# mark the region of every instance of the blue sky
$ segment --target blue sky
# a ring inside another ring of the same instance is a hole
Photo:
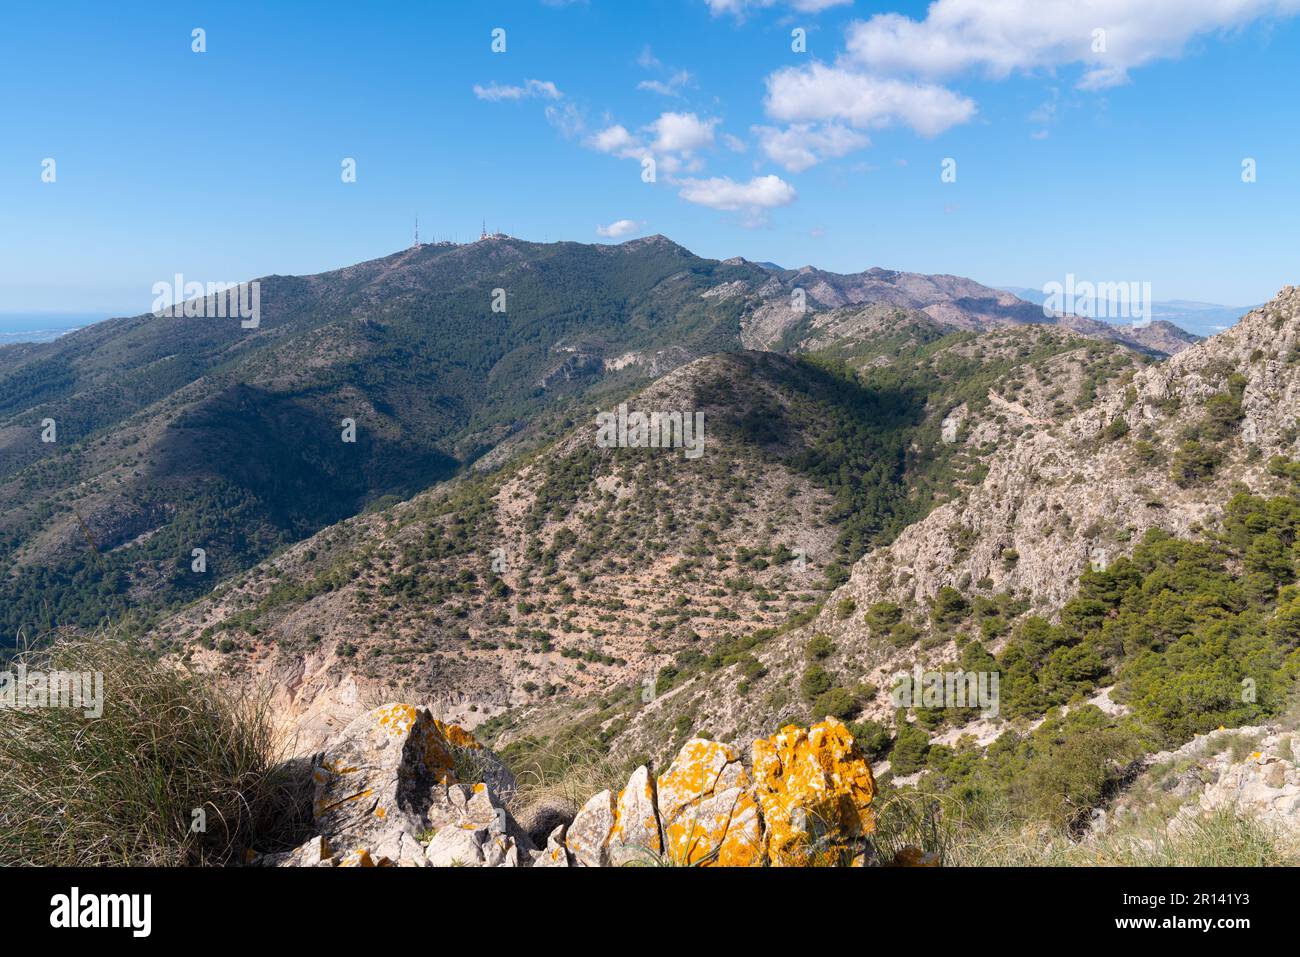
[[[935,4],[817,0],[518,0],[498,3],[80,3],[7,5],[0,37],[0,311],[146,312],[153,284],[179,273],[203,282],[322,271],[387,254],[409,244],[415,213],[424,238],[475,239],[480,221],[526,239],[601,242],[660,232],[701,254],[855,271],[873,266],[966,275],[990,284],[1036,286],[1071,274],[1095,281],[1152,281],[1154,298],[1253,304],[1300,280],[1294,226],[1300,202],[1300,127],[1291,116],[1300,80],[1300,0],[1238,0],[1230,17],[1216,0],[942,0]],[[357,182],[341,182],[341,162],[356,159]],[[206,30],[206,53],[191,52],[193,28]],[[656,182],[642,182],[643,156],[656,160]],[[807,30],[807,52],[791,50],[794,28]],[[492,52],[492,29],[506,30],[506,52]],[[1243,159],[1257,162],[1257,182],[1242,182]],[[956,182],[941,181],[944,159],[956,160]],[[41,182],[44,159],[55,159],[56,181]]]

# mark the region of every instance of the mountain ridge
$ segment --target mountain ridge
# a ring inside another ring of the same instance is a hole
[[[792,275],[814,280],[810,308],[794,316],[787,309],[791,283],[761,266],[702,259],[658,234],[615,245],[541,244],[497,236],[469,244],[425,244],[344,268],[305,276],[260,278],[261,323],[250,331],[233,320],[147,314],[109,320],[46,343],[0,347],[0,554],[6,642],[62,624],[90,625],[110,612],[144,609],[191,597],[280,547],[388,496],[406,497],[467,467],[508,439],[516,444],[587,394],[621,393],[701,356],[751,346],[770,317],[778,326],[763,347],[798,352],[841,288],[860,310],[864,294],[885,289],[886,270],[869,271],[870,280],[816,272]],[[207,578],[190,574],[189,555],[194,547],[206,547],[211,559]],[[352,447],[336,441],[345,420],[360,424]],[[976,326],[961,303],[948,302],[945,316]],[[28,599],[39,591],[56,595],[55,606],[36,608]],[[57,441],[41,442],[39,422],[56,421]],[[984,297],[986,288],[961,279],[961,290]],[[831,328],[860,327],[852,318]]]

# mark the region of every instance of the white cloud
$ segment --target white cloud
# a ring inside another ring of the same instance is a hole
[[[628,219],[620,219],[608,225],[596,225],[596,232],[599,236],[609,238],[621,238],[640,230],[644,223]]]
[[[714,144],[714,127],[720,122],[716,119],[701,120],[693,113],[663,113],[657,120],[641,129],[653,138],[649,143],[620,124],[611,125],[587,138],[586,143],[590,148],[618,157],[641,160],[653,156],[662,172],[670,174],[683,171],[696,171],[702,167],[702,161],[693,155],[697,150]]]
[[[807,124],[796,124],[783,130],[765,126],[755,126],[752,131],[758,136],[760,146],[768,157],[792,172],[801,172],[828,158],[840,157],[869,145],[869,137],[838,124],[831,124],[820,128]]]
[[[655,56],[651,47],[646,44],[636,62],[645,70],[661,74],[660,78],[647,79],[638,83],[637,89],[651,92],[670,97],[680,97],[682,89],[693,84],[693,76],[689,71],[667,66]]]
[[[476,84],[472,89],[478,99],[494,102],[505,100],[519,101],[524,99],[541,98],[556,100],[561,99],[563,95],[553,82],[527,79],[522,86],[491,83],[485,86]]]
[[[739,183],[728,177],[715,177],[707,179],[684,179],[675,183],[680,187],[679,194],[686,201],[718,210],[729,211],[746,210],[754,212],[789,205],[798,197],[794,187],[777,176],[770,175],[752,178],[748,183]]]
[[[585,129],[585,118],[582,111],[570,100],[558,105],[548,104],[545,109],[545,114],[547,121],[567,138],[571,139],[580,135]]]
[[[714,139],[714,128],[719,121],[715,119],[702,121],[695,113],[675,113],[665,112],[647,128],[656,135],[652,146],[657,152],[688,153],[712,145]]]
[[[746,152],[748,147],[744,141],[730,133],[724,133],[721,137],[723,144],[730,150],[737,153],[742,153]]]
[[[858,128],[879,127],[901,122],[923,136],[934,136],[955,125],[968,122],[976,112],[975,102],[941,86],[873,76],[840,66],[828,66],[818,62],[806,67],[787,67],[768,76],[765,106],[769,116],[786,123],[803,123],[841,121]]]
[[[672,97],[680,97],[680,90],[691,82],[691,75],[688,71],[680,70],[670,75],[667,80],[645,80],[638,83],[637,89],[649,91]]]
[[[587,145],[598,151],[623,158],[640,158],[650,155],[649,151],[641,141],[620,124],[616,124],[595,133],[587,139]]]
[[[705,0],[714,16],[729,14],[740,17],[753,9],[771,8],[777,4],[779,0]],[[829,8],[851,4],[854,0],[785,0],[788,6],[798,12],[809,13],[816,13]]]
[[[878,73],[941,77],[979,68],[992,78],[1003,78],[1014,72],[1082,63],[1086,71],[1077,86],[1086,89],[1099,89],[1127,82],[1129,70],[1157,59],[1179,57],[1193,36],[1238,27],[1260,18],[1285,17],[1300,13],[1300,0],[998,0],[935,0],[921,22],[899,14],[879,14],[848,28],[847,55]]]

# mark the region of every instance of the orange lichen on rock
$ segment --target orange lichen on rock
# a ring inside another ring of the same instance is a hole
[[[445,723],[438,719],[434,719],[434,725],[437,730],[450,745],[455,747],[474,750],[481,750],[482,746],[469,732],[457,725]]]
[[[460,783],[455,772],[455,749],[482,750],[481,746],[470,733],[456,725],[451,725],[431,717],[415,726],[413,737],[413,745],[417,750],[423,770],[441,784]]]
[[[357,792],[349,794],[331,802],[327,802],[319,799],[314,802],[313,811],[315,816],[320,817],[350,802],[354,802],[367,798],[373,793],[373,789],[368,788]]]
[[[376,866],[367,848],[358,848],[348,854],[340,861],[338,866],[343,867],[372,867]]]
[[[868,761],[855,745],[852,735],[842,723],[830,717],[806,730],[790,725],[768,739],[755,740],[752,751],[755,792],[766,828],[765,847],[772,866],[807,866],[820,863],[838,863],[851,856],[859,839],[875,831],[875,820],[871,804],[877,791]]]
[[[669,768],[658,780],[659,813],[663,824],[666,855],[676,863],[685,865],[750,866],[761,864],[763,859],[762,828],[758,809],[748,777],[732,747],[703,739],[693,739],[685,744]]]
[[[608,862],[608,843],[616,815],[616,800],[611,790],[607,789],[591,797],[570,824],[567,831],[566,842],[567,848],[578,866],[593,867],[605,866]]]
[[[418,713],[415,706],[407,704],[392,704],[375,710],[372,714],[373,721],[393,738],[405,735],[415,723]]]
[[[658,856],[662,850],[659,818],[656,807],[655,781],[644,764],[634,771],[625,787],[619,794],[615,804],[615,816],[608,843],[611,863],[618,865],[629,863],[647,863],[649,858]]]

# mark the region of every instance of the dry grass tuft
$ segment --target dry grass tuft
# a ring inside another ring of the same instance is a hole
[[[220,686],[216,679],[154,661],[123,641],[107,635],[60,639],[47,648],[20,656],[29,671],[100,672],[103,676],[103,715],[87,718],[82,709],[42,708],[0,710],[0,864],[62,866],[127,865],[218,865],[238,863],[246,849],[274,850],[293,845],[309,811],[309,781],[301,762],[281,762],[266,695],[235,693]],[[203,811],[205,830],[195,829],[196,809]]]

